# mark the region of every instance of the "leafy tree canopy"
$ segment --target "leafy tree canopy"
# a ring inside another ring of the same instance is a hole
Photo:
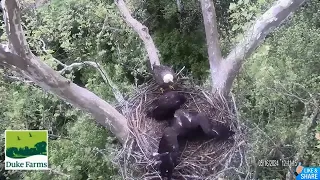
[[[313,113],[319,101],[320,83],[320,29],[320,1],[312,0],[307,3],[285,24],[267,37],[265,41],[246,62],[233,87],[241,119],[249,128],[249,155],[253,160],[250,164],[259,179],[283,179],[288,171],[287,167],[270,168],[258,167],[254,162],[260,159],[288,158],[293,157],[303,150],[302,160],[308,165],[320,165],[320,141],[314,138],[315,133],[320,131],[320,125],[316,123],[314,128],[309,129]],[[42,57],[43,61],[59,72],[64,68],[59,62],[69,65],[73,63],[87,61],[98,62],[124,94],[128,94],[136,84],[144,82],[148,76],[146,72],[146,54],[142,43],[138,36],[122,19],[113,1],[87,0],[54,0],[36,9],[29,7],[23,11],[24,26],[32,52]],[[70,105],[43,91],[32,83],[12,80],[13,74],[6,69],[0,69],[0,131],[2,135],[0,142],[4,144],[3,138],[5,129],[49,129],[50,136],[49,147],[49,162],[52,169],[51,173],[45,172],[18,172],[4,171],[4,167],[0,166],[0,173],[12,178],[41,179],[120,179],[120,173],[111,162],[117,148],[113,143],[113,138],[107,130],[95,124],[87,114],[74,108]],[[196,1],[182,1],[183,7],[181,13],[177,12],[176,1],[163,1],[149,0],[147,1],[130,1],[129,7],[136,18],[147,26],[161,54],[161,60],[166,64],[173,65],[177,71],[186,66],[184,73],[203,82],[208,82],[208,58],[200,4]],[[240,38],[253,20],[267,10],[273,1],[269,0],[234,0],[220,1],[215,1],[219,28],[220,40],[223,56],[227,53]],[[64,76],[87,88],[110,103],[115,101],[111,88],[96,68],[84,67],[65,72]],[[5,33],[0,40],[6,40]],[[318,123],[320,117],[316,116]],[[4,32],[2,27],[0,33]]]

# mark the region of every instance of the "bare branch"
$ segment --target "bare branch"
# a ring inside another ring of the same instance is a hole
[[[126,22],[129,25],[139,34],[139,36],[143,41],[148,54],[149,60],[151,64],[151,65],[156,64],[156,65],[160,65],[160,59],[159,61],[158,51],[153,41],[153,40],[148,31],[148,28],[142,24],[132,17],[124,1],[122,0],[115,0],[115,3],[120,11]]]
[[[237,44],[229,54],[221,63],[219,68],[219,72],[213,77],[214,87],[216,91],[224,92],[224,94],[228,94],[232,86],[234,80],[236,76],[239,72],[242,64],[245,58],[251,55],[254,51],[271,31],[272,31],[277,27],[282,24],[282,22],[303,4],[306,0],[279,0],[259,18],[255,22],[252,27],[251,26],[245,34],[244,39]]]
[[[105,17],[103,25],[101,29],[101,30],[97,36],[98,42],[98,46],[97,44],[98,48],[99,50],[100,48],[100,40],[102,37],[102,36],[105,32],[107,28],[108,22],[108,16],[109,18],[108,13]]]
[[[44,53],[48,54],[47,51],[49,50],[46,49],[46,45],[44,41],[42,39],[38,39],[42,42],[42,48],[41,48]],[[65,67],[66,65],[57,59],[53,57],[52,58],[53,60],[62,66]]]
[[[216,76],[216,75],[219,70],[219,65],[222,59],[222,57],[219,42],[219,37],[217,24],[215,8],[212,0],[200,0],[201,4],[202,11],[204,23],[205,28],[207,45],[210,68],[211,75],[212,77]],[[213,84],[215,83],[213,80]],[[214,80],[214,78],[211,79]]]
[[[182,8],[183,10],[181,0],[176,0],[177,8],[178,12],[181,13],[182,13]]]
[[[120,142],[124,143],[129,137],[129,129],[127,123],[126,118],[113,107],[105,101],[86,89],[80,87],[63,77],[57,72],[44,63],[37,57],[31,53],[25,38],[24,33],[21,27],[20,11],[17,4],[16,0],[2,0],[2,4],[4,8],[4,19],[6,23],[6,29],[9,41],[17,54],[7,52],[2,48],[0,48],[0,64],[9,67],[19,69],[21,73],[30,77],[32,81],[47,91],[54,94],[77,107],[92,114],[98,123],[105,127],[109,127],[112,133],[113,132]]]
[[[121,104],[126,103],[126,102],[122,94],[118,88],[113,82],[107,72],[102,68],[101,69],[101,65],[96,62],[95,63],[91,62],[89,65],[93,66],[94,67],[99,71],[105,82],[109,84],[111,87],[116,99],[117,99],[118,103]],[[101,39],[103,35],[107,29],[108,21],[108,15],[106,15],[104,21],[103,25],[101,29],[101,30],[97,36],[97,42],[98,58],[102,59],[101,58],[101,57],[98,52],[102,50],[101,45]],[[86,63],[88,64],[88,62]]]
[[[88,65],[93,67],[97,69],[106,83],[110,85],[112,89],[114,95],[119,104],[125,103],[126,102],[122,94],[118,88],[113,82],[107,72],[103,69],[99,63],[94,62],[90,61],[86,61],[79,63],[73,63],[70,65],[66,65],[57,59],[53,57],[52,57],[55,62],[56,60],[56,62],[64,67],[63,69],[59,71],[61,75],[62,73],[63,75],[66,71],[70,71],[75,68],[79,68],[85,65]],[[97,35],[98,41],[98,43],[97,48],[99,52],[101,50],[100,45],[100,40],[103,34],[107,28],[108,18],[108,16],[106,16],[101,30],[99,34]],[[47,51],[45,42],[41,39],[40,40],[42,43],[42,51],[48,54]],[[74,61],[80,60],[80,58],[78,58]]]
[[[101,69],[101,65],[98,63],[90,61],[83,61],[85,62],[77,63],[72,63],[71,65],[65,66],[62,70],[58,71],[63,74],[66,71],[70,71],[75,68],[79,68],[85,66],[83,65],[88,65],[93,67],[97,69],[100,73],[105,82],[109,84],[111,87],[117,101],[121,104],[126,102],[122,94],[118,88],[113,82],[107,72],[102,68]]]
[[[88,61],[84,61],[86,62],[73,63],[69,65],[62,64],[64,65],[64,68],[62,70],[58,71],[60,74],[64,74],[69,71],[71,71],[76,68],[80,68],[84,66],[85,65],[90,65],[95,62]]]

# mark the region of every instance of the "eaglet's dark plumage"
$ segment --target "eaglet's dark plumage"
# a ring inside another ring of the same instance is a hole
[[[186,97],[182,94],[181,94],[176,91],[169,91],[162,95],[151,103],[150,107],[147,112],[147,116],[151,117],[157,120],[168,120],[172,119],[175,112],[177,110],[187,101]]]
[[[235,134],[235,132],[231,130],[225,124],[219,123],[213,126],[210,123],[210,121],[208,117],[203,113],[192,113],[187,111],[187,110],[180,109],[175,112],[173,122],[172,120],[170,126],[172,127],[178,132],[179,136],[189,136],[191,131],[200,127],[205,134],[209,137],[211,138],[215,138],[218,140],[225,140]]]
[[[167,177],[168,180],[171,180],[174,168],[178,165],[179,147],[177,136],[178,136],[177,132],[172,127],[169,127],[165,128],[164,132],[159,144],[158,153],[154,153],[154,157],[155,155],[160,157],[160,164],[159,166],[160,174],[162,178]]]

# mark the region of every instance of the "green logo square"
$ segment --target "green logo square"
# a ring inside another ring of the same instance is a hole
[[[48,130],[5,130],[5,169],[8,170],[48,170]]]

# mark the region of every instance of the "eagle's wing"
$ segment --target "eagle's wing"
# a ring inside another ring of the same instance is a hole
[[[161,104],[166,105],[173,101],[175,97],[174,95],[170,94],[165,94],[163,95],[158,98],[158,104]]]
[[[218,139],[227,139],[235,133],[235,132],[230,129],[227,125],[220,123],[216,124],[211,128],[215,131],[218,132],[219,136],[218,135]]]
[[[179,145],[176,133],[171,127],[168,127],[164,129],[163,135],[160,141],[159,146],[160,147],[164,148],[165,150],[164,152],[168,151],[172,152],[173,151],[177,150],[179,147]],[[163,153],[163,152],[159,152],[159,153]]]
[[[146,65],[148,72],[152,74],[153,73],[153,69],[150,61],[148,59],[146,62]]]
[[[170,135],[171,133],[169,132],[169,128],[165,128],[163,134],[159,143],[159,146],[158,153],[161,153],[159,154],[171,151],[172,147],[171,147],[173,143],[172,142],[172,137]]]
[[[162,85],[164,83],[163,81],[162,72],[163,72],[161,64],[160,66],[158,65],[154,65],[153,68],[153,75],[154,79],[158,85]]]

